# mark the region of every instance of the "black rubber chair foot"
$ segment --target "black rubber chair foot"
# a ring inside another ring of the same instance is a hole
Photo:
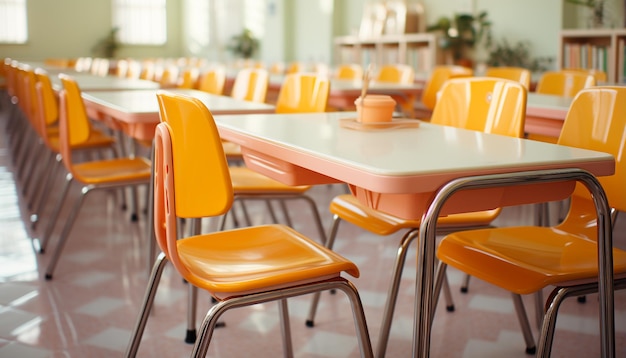
[[[305,325],[308,327],[314,327],[314,321],[312,320],[306,320]]]
[[[52,280],[52,274],[46,273],[45,276],[45,280],[49,281]]]
[[[535,355],[536,353],[536,347],[532,347],[530,348],[526,348],[526,354],[531,355]]]
[[[138,215],[135,213],[134,212],[131,216],[131,221],[133,222],[137,222],[138,220]]]
[[[585,303],[586,303],[586,296],[578,296],[577,298],[577,302],[582,303],[580,304]]]
[[[218,322],[217,322],[215,326],[217,328],[219,328],[226,327],[226,323],[224,322],[220,322],[222,321]]]
[[[330,292],[331,294],[335,294],[336,293],[336,289],[331,289]]]
[[[460,290],[461,293],[466,293],[468,292],[468,288],[466,287],[461,287]]]
[[[449,312],[454,312],[455,310],[455,306],[453,305],[450,305],[446,306],[446,311]]]
[[[197,336],[195,328],[194,330],[187,330],[186,333],[185,339],[185,343],[192,344],[194,344],[196,340]]]

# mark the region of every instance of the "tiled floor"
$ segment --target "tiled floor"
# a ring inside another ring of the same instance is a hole
[[[148,273],[145,216],[137,223],[130,222],[127,212],[121,211],[116,196],[106,192],[95,193],[88,197],[51,281],[43,280],[43,274],[56,240],[56,234],[46,254],[38,254],[33,249],[32,238],[40,237],[44,224],[31,231],[23,192],[24,178],[17,178],[5,129],[8,107],[4,102],[1,109],[0,132],[0,357],[119,357],[125,349],[147,281]],[[476,279],[472,280],[469,294],[458,293],[462,274],[451,269],[449,276],[457,309],[453,314],[440,310],[435,319],[432,346],[432,357],[525,357],[523,341],[509,294]],[[350,310],[344,296],[324,294],[314,328],[304,326],[310,298],[303,297],[289,300],[296,357],[358,357]],[[376,346],[389,272],[400,236],[380,238],[346,224],[341,227],[336,250],[356,262],[362,270],[361,278],[353,280],[359,289],[365,306],[372,342]],[[217,329],[209,353],[209,357],[281,357],[281,347],[276,304],[268,304],[228,312],[222,317],[227,326]],[[165,272],[139,353],[140,357],[182,357],[190,355],[191,346],[183,342],[186,326],[186,285],[169,266]],[[562,307],[553,352],[554,357],[598,357],[599,352],[596,296],[589,296],[586,305],[570,300]],[[413,285],[415,281],[415,253],[413,249],[407,262],[387,357],[409,357],[411,350]],[[617,356],[626,356],[626,292],[616,292]],[[326,206],[331,197],[343,191],[342,186],[321,186],[311,190],[328,226],[331,221]],[[507,208],[499,220],[500,225],[528,222],[532,213],[531,207]],[[297,229],[314,236],[315,232],[303,208],[293,205],[290,210],[296,217]],[[626,245],[625,220],[622,216],[616,228],[616,241],[623,249]],[[200,293],[199,321],[211,302],[208,295]],[[266,220],[264,209],[254,207],[253,212],[256,223]],[[532,298],[525,297],[529,313],[533,313]],[[53,206],[49,204],[43,218],[50,215]],[[207,221],[204,225],[210,230],[215,222]],[[59,189],[51,191],[53,199]]]

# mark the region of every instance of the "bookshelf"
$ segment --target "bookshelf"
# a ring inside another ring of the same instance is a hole
[[[607,74],[608,83],[626,83],[626,28],[620,29],[580,29],[562,30],[560,34],[560,50],[558,56],[558,63],[561,68],[592,68],[604,70]]]
[[[441,62],[441,54],[437,41],[437,35],[429,33],[412,33],[410,34],[394,34],[382,35],[370,38],[366,38],[358,36],[341,36],[334,39],[335,52],[334,57],[335,64],[348,63],[358,63],[365,67],[371,63],[377,65],[393,63],[409,64],[414,68],[417,74],[430,73],[432,67]]]

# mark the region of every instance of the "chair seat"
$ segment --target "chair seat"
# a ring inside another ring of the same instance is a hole
[[[598,273],[597,264],[597,246],[595,241],[554,228],[529,226],[531,227],[511,227],[457,232],[447,236],[441,241],[437,254],[439,260],[471,275],[518,294],[528,294],[533,293],[549,285],[558,284],[562,287],[564,282],[576,282],[597,280]],[[615,274],[626,272],[626,251],[613,249]]]
[[[337,215],[342,219],[360,227],[364,228],[373,233],[383,236],[392,234],[402,229],[420,228],[420,220],[406,220],[369,207],[361,203],[357,198],[350,194],[344,194],[335,197],[331,202],[330,207],[330,212]],[[438,225],[443,228],[481,226],[487,226],[500,214],[501,208],[477,212],[454,214],[439,218]]]
[[[281,183],[275,180],[251,170],[246,167],[241,167],[235,166],[230,168],[230,173],[234,191],[238,194],[266,194],[271,195],[279,193],[280,194],[297,194],[304,193],[311,188],[308,186],[292,186]]]
[[[73,169],[75,178],[83,183],[87,185],[92,184],[112,184],[124,182],[139,181],[144,181],[149,180],[151,173],[151,165],[149,160],[139,157],[133,158],[123,158],[107,160],[102,160],[75,164]]]
[[[192,284],[209,291],[217,297],[228,297],[286,286],[292,286],[298,282],[318,281],[322,276],[337,277],[343,270],[355,277],[360,276],[356,265],[331,251],[324,248],[292,229],[282,225],[264,225],[255,227],[250,227],[195,236],[178,240],[177,244],[180,260],[191,273],[187,278],[193,280]],[[234,262],[240,262],[235,266]]]
[[[243,156],[241,152],[241,148],[238,144],[228,141],[222,141],[222,145],[223,147],[224,153],[227,159],[236,160],[243,160]]]
[[[72,147],[78,150],[99,147],[104,147],[113,145],[115,142],[114,138],[105,134],[98,130],[93,130],[91,134],[87,140],[83,142],[77,144]],[[49,135],[48,139],[52,150],[56,152],[60,152],[58,132],[54,135]]]

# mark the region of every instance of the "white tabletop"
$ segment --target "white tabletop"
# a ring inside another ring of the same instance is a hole
[[[100,76],[84,73],[67,72],[78,84],[82,92],[83,91],[99,91],[122,90],[155,89],[160,87],[158,83],[148,80],[136,79],[122,78],[114,76]],[[50,78],[54,89],[58,91],[62,88],[62,84],[57,75],[51,75]]]
[[[156,95],[159,89],[149,89],[147,90],[105,91],[84,91],[82,94],[84,100],[91,106],[98,106],[110,113],[116,113],[115,117],[120,120],[130,122],[159,122],[159,109]],[[214,95],[202,91],[185,89],[169,89],[164,91],[172,92],[192,96],[201,100],[213,114],[264,113],[274,113],[274,106],[268,104],[245,101],[226,96]]]
[[[381,193],[402,193],[434,190],[450,178],[474,174],[478,171],[522,171],[545,166],[566,167],[585,163],[584,167],[590,167],[590,162],[612,160],[611,155],[579,149],[563,147],[545,143],[435,125],[424,122],[417,128],[406,128],[390,130],[360,131],[340,127],[339,119],[357,117],[355,112],[334,112],[318,114],[288,114],[266,115],[216,116],[216,120],[226,139],[245,142],[249,146],[262,146],[258,150],[310,170],[326,174],[338,180],[360,186]],[[421,177],[418,187],[408,178]]]
[[[538,94],[530,91],[527,96],[527,115],[547,117],[564,120],[566,114],[573,99],[572,98],[560,96],[543,94]]]

